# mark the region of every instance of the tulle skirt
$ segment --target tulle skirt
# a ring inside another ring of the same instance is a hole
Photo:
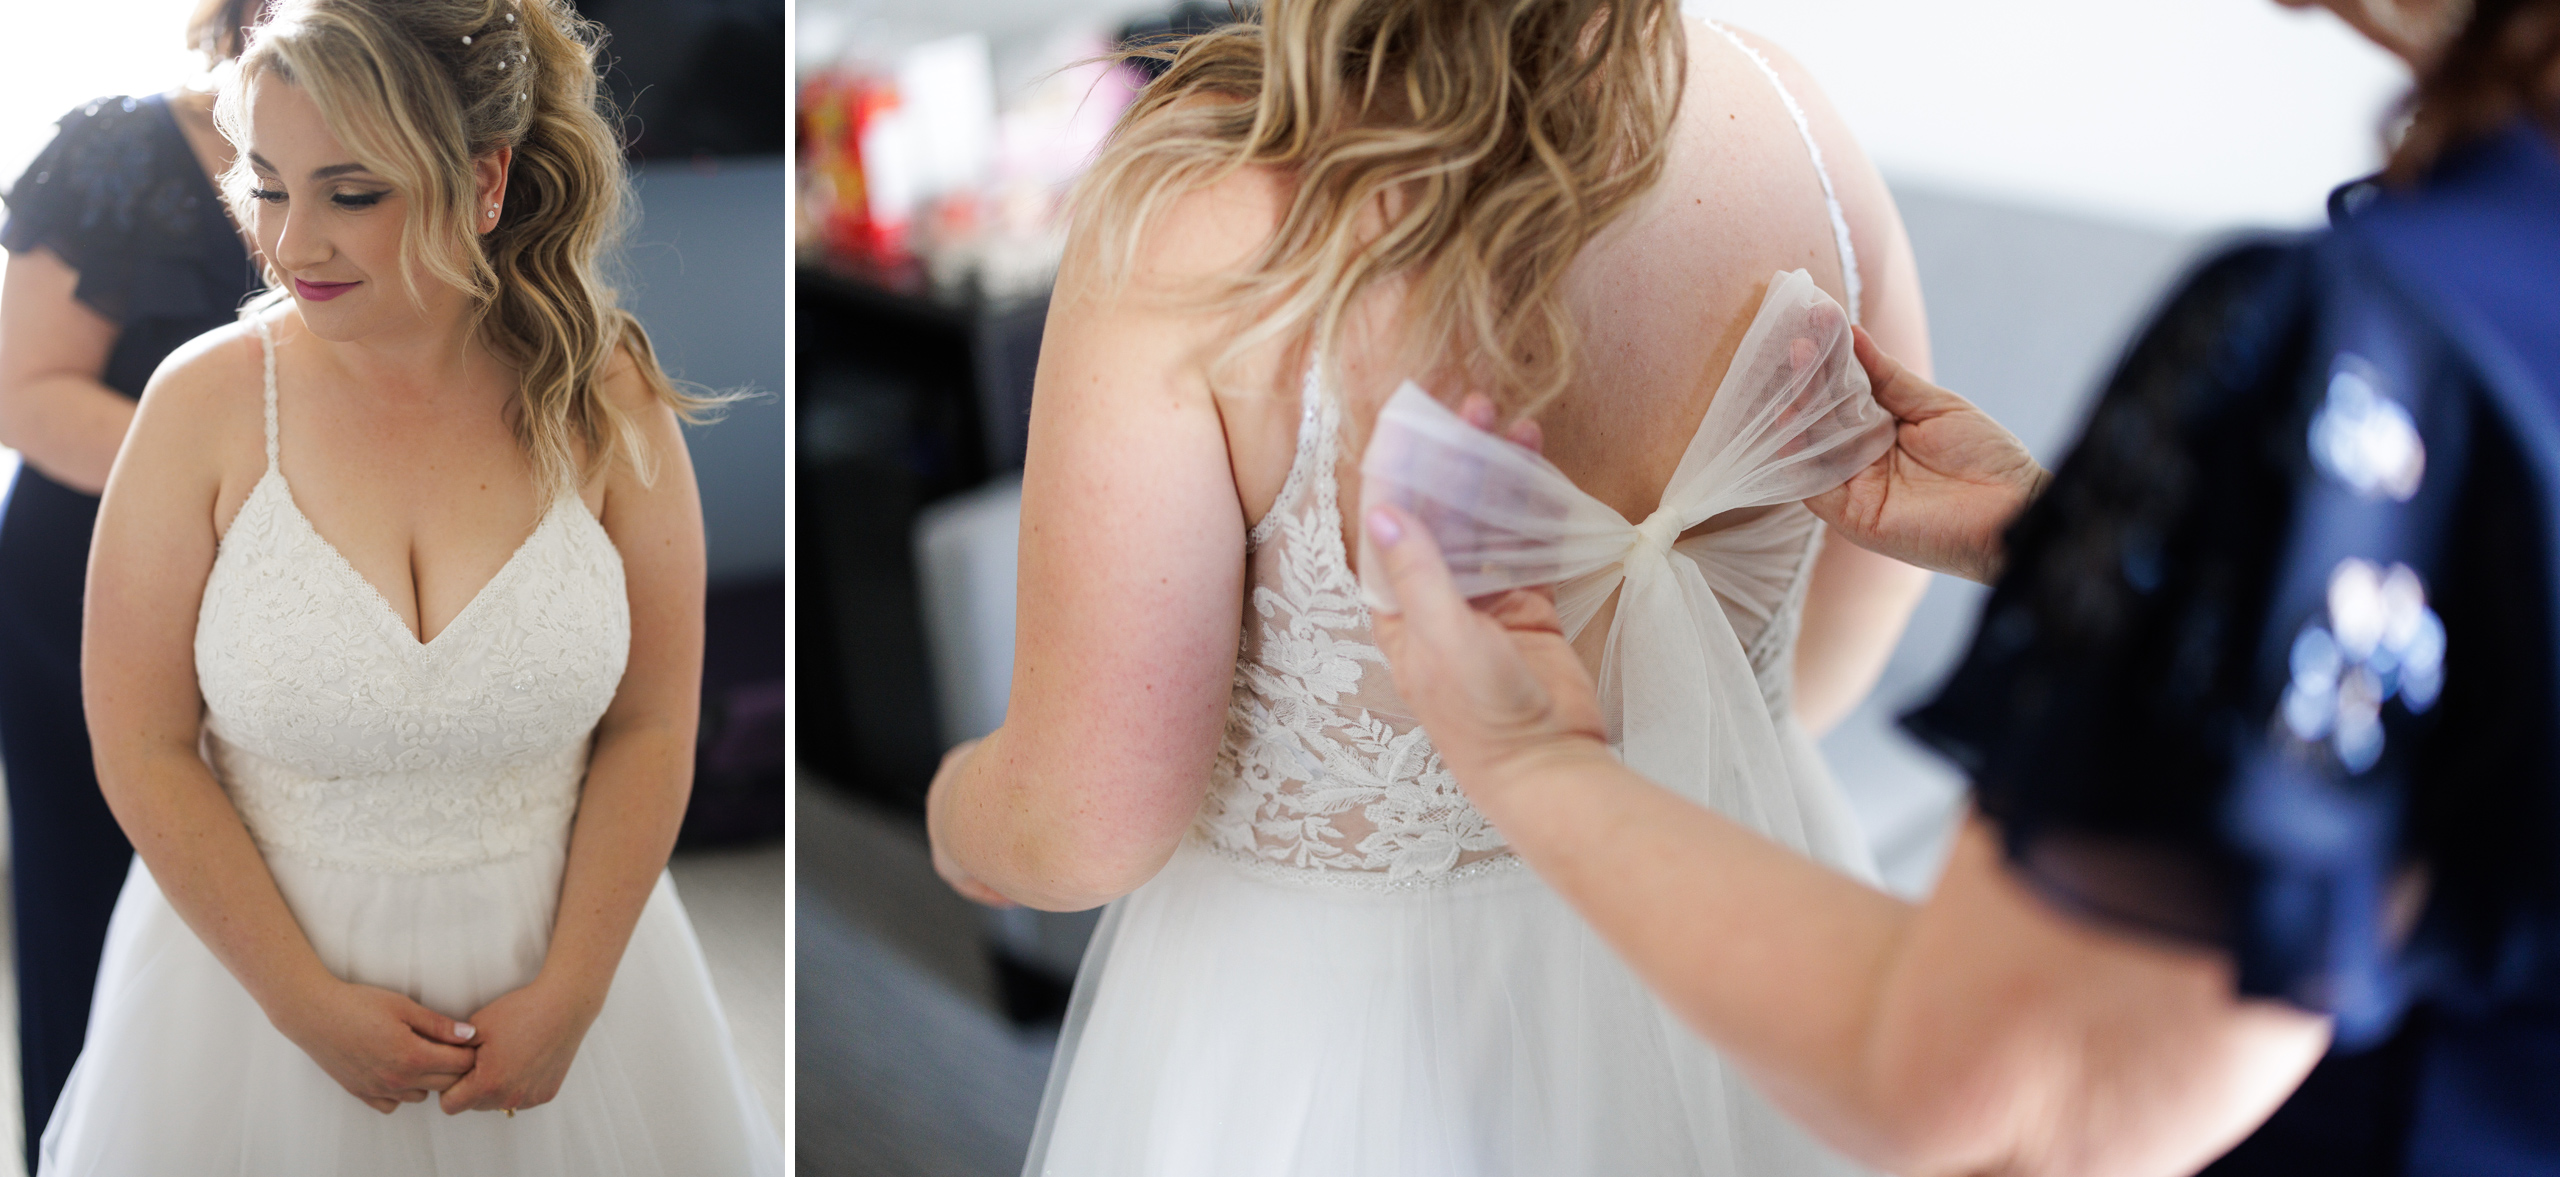
[[[494,1111],[444,1115],[432,1100],[380,1115],[346,1092],[280,1032],[178,915],[137,858],[111,921],[85,1047],[42,1140],[42,1176],[423,1177],[471,1173],[475,1177],[680,1177],[781,1174],[780,1143],[739,1065],[699,947],[669,878],[662,875],[644,908],[605,1001],[554,1101],[507,1117]],[[341,978],[402,993],[449,1016],[462,1017],[536,976],[547,946],[561,881],[564,849],[548,849],[476,867],[427,875],[348,871],[270,859],[276,881],[323,962]]]
[[[1860,1172],[1787,1121],[1649,993],[1558,895],[1510,859],[1474,877],[1409,889],[1358,889],[1303,881],[1187,842],[1158,876],[1107,911],[1080,975],[1025,1174],[1040,1177],[1666,1177],[1695,1174],[1803,1177]]]

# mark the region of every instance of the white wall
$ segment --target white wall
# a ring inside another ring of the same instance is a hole
[[[2378,126],[2407,83],[2400,64],[2324,12],[2286,10],[2268,0],[2141,0],[2137,3],[2041,0],[1699,0],[1689,6],[1778,41],[1815,74],[1879,165],[1894,181],[2173,230],[2316,223],[2328,188],[2379,166]]]
[[[9,5],[7,67],[0,69],[0,188],[13,183],[26,163],[52,138],[54,119],[82,101],[114,94],[148,94],[172,89],[196,74],[202,59],[184,46],[184,25],[194,6],[189,0],[48,0]]]

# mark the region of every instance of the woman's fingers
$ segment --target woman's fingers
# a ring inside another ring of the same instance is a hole
[[[1364,524],[1395,594],[1404,623],[1424,630],[1436,644],[1468,625],[1471,612],[1466,600],[1458,593],[1434,539],[1413,515],[1393,505],[1380,504],[1367,511]]]
[[[486,1072],[476,1069],[449,1085],[442,1092],[438,1107],[447,1114],[458,1114],[463,1111],[478,1110],[491,1091],[490,1077]]]
[[[1560,616],[1557,611],[1551,585],[1534,588],[1508,590],[1489,600],[1475,603],[1478,609],[1506,630],[1517,632],[1545,632],[1562,636]]]
[[[392,1113],[398,1108],[399,1104],[396,1100],[380,1097],[359,1097],[367,1106],[382,1114],[388,1115]]]
[[[412,1001],[401,1012],[402,1020],[421,1036],[438,1043],[459,1047],[476,1046],[476,1028],[467,1023],[447,1017]],[[466,1058],[465,1069],[469,1066]]]
[[[1872,394],[1880,405],[1899,420],[1904,417],[1904,406],[1895,403],[1901,398],[1900,378],[1905,374],[1905,369],[1878,346],[1863,327],[1852,327],[1853,355],[1869,377]]]

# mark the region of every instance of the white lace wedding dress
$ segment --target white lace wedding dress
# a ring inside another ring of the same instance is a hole
[[[1225,734],[1202,815],[1165,870],[1107,911],[1079,977],[1025,1173],[1034,1177],[1794,1177],[1857,1172],[1769,1107],[1733,1068],[1666,1010],[1466,800],[1395,693],[1348,562],[1336,489],[1342,411],[1319,366],[1308,375],[1296,459],[1272,511],[1250,534],[1250,593]],[[1851,875],[1871,879],[1874,867],[1851,812],[1789,704],[1793,647],[1820,526],[1799,501],[1836,485],[1890,447],[1891,426],[1849,352],[1849,316],[1802,272],[1779,275],[1653,517],[1633,526],[1536,456],[1472,429],[1410,385],[1382,411],[1362,468],[1367,501],[1400,501],[1432,526],[1467,592],[1560,581],[1559,608],[1575,632],[1618,595],[1600,683],[1620,755],[1651,778]],[[1727,511],[1771,507],[1748,522],[1680,540],[1681,533]]]
[[[233,518],[206,583],[194,642],[208,757],[318,957],[340,978],[395,991],[458,1018],[533,979],[546,953],[594,726],[614,697],[625,666],[631,626],[621,560],[608,535],[575,495],[562,495],[500,571],[447,627],[424,644],[299,511],[281,470],[273,343],[263,320],[256,325],[266,350],[266,472]],[[431,1100],[383,1116],[353,1098],[282,1034],[174,911],[138,858],[112,918],[84,1050],[42,1140],[43,1176],[362,1177],[780,1174],[780,1144],[739,1065],[697,941],[671,884],[662,874],[636,926],[605,1001],[554,1102],[517,1113],[442,1114]]]

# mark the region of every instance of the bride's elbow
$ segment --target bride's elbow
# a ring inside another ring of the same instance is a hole
[[[1005,820],[958,832],[947,844],[975,876],[1017,904],[1047,911],[1078,911],[1098,907],[1137,889],[1155,876],[1170,859],[1189,823],[1107,802],[1108,794],[1070,788],[1027,798],[1032,804],[1006,808]]]
[[[1082,824],[1071,819],[1045,832],[1027,832],[1007,853],[1002,882],[990,881],[1008,898],[1024,906],[1052,912],[1080,911],[1098,907],[1124,896],[1152,879],[1169,859],[1177,839],[1161,843],[1130,838],[1125,831],[1079,828]]]

